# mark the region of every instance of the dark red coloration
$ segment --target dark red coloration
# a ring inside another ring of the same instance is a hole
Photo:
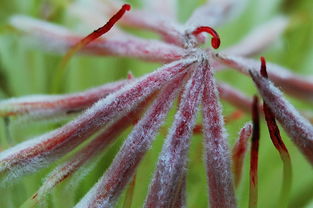
[[[209,206],[213,208],[225,207],[236,208],[236,200],[231,172],[225,121],[232,121],[241,116],[241,112],[237,111],[231,114],[224,121],[219,101],[220,97],[245,112],[252,112],[254,124],[251,152],[250,207],[256,207],[258,195],[258,153],[260,132],[258,100],[256,96],[254,102],[239,91],[222,83],[217,89],[214,73],[223,67],[225,61],[210,49],[197,49],[198,45],[203,43],[208,32],[211,36],[211,46],[216,49],[220,47],[220,38],[217,32],[210,27],[196,27],[191,31],[189,25],[210,25],[214,27],[225,20],[231,7],[235,1],[225,1],[219,6],[208,4],[196,11],[190,21],[183,25],[167,17],[175,16],[175,8],[169,9],[173,15],[163,17],[161,9],[169,7],[169,3],[159,1],[159,13],[144,11],[123,18],[126,24],[159,33],[167,43],[155,40],[143,39],[124,33],[106,38],[98,38],[111,29],[118,20],[131,8],[127,3],[120,9],[111,4],[111,12],[119,11],[103,26],[82,39],[76,35],[43,22],[20,18],[27,26],[20,24],[25,28],[38,25],[39,30],[25,29],[41,39],[55,41],[56,44],[49,44],[59,50],[69,49],[59,69],[64,69],[64,65],[73,54],[81,49],[89,53],[101,55],[129,56],[152,61],[172,62],[173,71],[166,67],[141,78],[124,88],[115,90],[107,99],[101,100],[77,118],[54,131],[33,140],[23,148],[23,144],[0,155],[7,160],[0,161],[0,176],[2,168],[6,178],[15,177],[37,170],[68,154],[88,137],[97,133],[96,137],[75,153],[71,159],[55,169],[34,198],[39,198],[77,170],[93,157],[98,155],[113,138],[127,127],[134,124],[134,128],[102,178],[77,206],[80,207],[112,207],[131,179],[144,155],[150,148],[153,140],[180,90],[184,88],[179,95],[177,115],[162,152],[147,200],[146,207],[185,207],[186,172],[188,152],[191,134],[203,131],[204,145],[198,143],[198,147],[204,146],[209,195]],[[273,124],[269,125],[270,133],[280,137],[273,113],[286,129],[295,139],[297,145],[312,155],[312,148],[313,129],[282,99],[279,91],[266,79],[258,73],[259,63],[235,57],[233,61],[234,67],[247,74],[250,72],[266,102],[265,107],[270,107],[272,112],[270,120]],[[45,104],[29,110],[38,109],[44,111],[51,110],[53,106],[62,107],[62,112],[75,112],[89,106],[96,101],[86,97],[84,92],[83,100],[78,97],[62,99],[60,103],[44,98]],[[239,180],[248,141],[252,133],[252,124],[248,123],[241,132],[238,148],[233,151],[234,178],[237,186]],[[287,71],[282,73],[271,66],[269,71],[271,79],[276,80],[296,92],[295,86],[301,89],[304,95],[311,87]],[[248,55],[265,47],[269,40],[253,41],[260,44],[251,44],[251,40],[256,40],[250,36],[232,49],[237,56]],[[149,96],[153,99],[158,92],[158,97],[141,120],[139,115],[129,116],[139,103]],[[193,127],[200,98],[202,101],[203,124]],[[123,207],[130,206],[135,185],[131,185]],[[261,74],[267,78],[265,58],[261,57]],[[284,160],[284,182],[287,178],[289,161]],[[103,139],[97,136],[102,129],[106,128]],[[69,111],[63,110],[64,99],[68,104]],[[198,148],[196,154],[198,160],[201,156],[202,150]],[[173,65],[177,59],[181,59],[180,66]],[[55,77],[60,81],[64,77],[56,73]],[[100,99],[98,91],[91,94]],[[32,103],[41,97],[28,100]],[[276,138],[276,146],[282,146]],[[246,45],[252,45],[246,50],[244,49]],[[309,142],[301,142],[302,137]],[[116,119],[122,118],[122,124]],[[192,73],[200,75],[191,77]],[[288,187],[287,183],[283,183],[284,187]],[[208,22],[212,16],[213,22]],[[129,74],[128,79],[134,78]],[[225,55],[226,59],[232,59]],[[52,83],[58,86],[58,82]],[[289,83],[294,84],[290,88]],[[310,145],[302,145],[310,142]],[[97,15],[91,19],[96,19]]]
[[[258,155],[259,147],[260,131],[259,110],[258,97],[254,96],[252,108],[253,129],[252,136],[252,140],[250,157],[250,189],[249,202],[249,206],[250,208],[255,207],[257,207],[258,191]]]
[[[266,61],[264,57],[262,56],[260,57],[261,65],[260,72],[263,77],[268,78],[268,76],[266,68]]]
[[[269,131],[270,136],[273,143],[275,147],[279,152],[281,154],[283,154],[283,152],[289,156],[289,155],[288,151],[281,137],[279,129],[276,123],[274,115],[266,103],[264,101],[263,108],[265,117]]]
[[[203,128],[202,124],[196,124],[193,129],[193,134],[202,134]]]
[[[213,28],[206,26],[202,26],[197,28],[192,32],[193,35],[197,35],[203,32],[206,32],[210,34],[211,36],[212,34],[211,44],[214,49],[215,49],[219,48],[220,44],[221,43],[220,38],[218,34]]]
[[[287,149],[280,135],[280,132],[275,120],[275,117],[271,110],[265,102],[264,101],[263,107],[265,118],[269,130],[270,136],[274,145],[276,148],[280,153],[280,154],[284,154],[281,152],[283,152],[289,156],[288,150]],[[268,78],[266,67],[266,62],[264,57],[262,57],[260,58],[261,62],[261,66],[260,71],[262,76],[266,78]]]
[[[263,107],[263,109],[269,132],[270,136],[271,139],[275,147],[278,151],[283,162],[284,167],[283,174],[283,185],[281,195],[281,201],[282,207],[287,207],[288,203],[288,198],[290,191],[292,180],[292,167],[290,157],[288,150],[283,141],[281,137],[279,129],[277,125],[274,113],[272,112],[270,108],[264,100]],[[266,67],[266,63],[264,57],[261,57],[261,68],[260,70],[261,74],[264,78],[268,78]]]
[[[114,15],[113,15],[105,25],[99,28],[84,38],[77,44],[73,47],[75,51],[76,50],[77,50],[83,46],[87,45],[88,44],[94,40],[98,38],[102,35],[108,32],[114,25],[125,13],[125,12],[130,10],[131,8],[132,7],[128,4],[124,4],[120,10]]]
[[[205,143],[206,173],[207,173],[209,190],[209,199],[210,207],[215,208],[223,207],[232,208],[236,208],[236,203],[230,165],[229,157],[228,152],[229,154],[223,120],[223,116],[221,115],[220,106],[218,99],[217,87],[213,75],[213,71],[210,67],[209,63],[205,62],[203,67],[206,71],[204,84],[205,83],[202,99],[203,127],[203,135]]]

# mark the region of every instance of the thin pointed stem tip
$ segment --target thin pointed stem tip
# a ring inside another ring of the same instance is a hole
[[[263,77],[268,78],[268,76],[266,66],[266,61],[264,57],[262,55],[260,58],[261,63],[260,72]]]

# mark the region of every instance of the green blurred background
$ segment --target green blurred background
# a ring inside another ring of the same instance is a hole
[[[1,0],[0,5],[0,99],[31,94],[46,94],[51,93],[51,80],[62,57],[57,54],[44,52],[39,49],[33,47],[16,31],[7,26],[8,19],[14,14],[23,14],[61,24],[65,24],[70,27],[79,24],[78,20],[67,14],[67,5],[73,1],[66,0]],[[267,21],[278,15],[285,15],[290,17],[290,25],[281,39],[277,40],[273,46],[261,54],[271,61],[292,69],[297,73],[305,75],[313,75],[313,0],[246,0],[247,4],[241,15],[218,30],[222,40],[222,48],[232,45],[242,38],[257,25]],[[68,75],[62,87],[64,93],[69,92],[74,92],[126,77],[129,70],[137,77],[152,71],[160,65],[128,58],[77,56],[70,61],[68,67]],[[91,187],[103,173],[110,163],[127,134],[129,130],[101,156],[100,160],[94,161],[73,177],[57,187],[48,197],[44,207],[72,207]],[[259,207],[277,207],[282,179],[282,163],[269,138],[263,121],[260,146],[259,181]],[[291,142],[286,135],[282,133],[291,155],[294,179],[290,200],[290,207],[313,207],[313,176],[312,168]],[[188,207],[196,208],[207,207],[207,189],[205,171],[202,158],[202,145],[201,136],[193,136],[189,160],[187,182],[187,203]],[[17,118],[9,120],[1,119],[0,124],[0,149],[5,149],[24,140],[59,126],[66,121],[29,121]],[[0,187],[0,208],[18,207],[37,190],[46,174],[56,166],[57,162],[51,166],[36,173],[24,177],[7,187]],[[146,155],[137,172],[137,176],[134,199],[132,208],[141,207],[147,191],[164,138],[162,134],[157,137],[150,152]],[[256,91],[250,79],[233,71],[230,70],[216,74],[218,78],[237,87],[249,95],[253,95]],[[247,208],[248,200],[248,157],[246,160],[242,183],[236,192],[239,206]],[[204,2],[203,0],[179,0],[179,21],[185,21],[193,10]],[[230,143],[232,147],[239,130],[245,122],[250,121],[250,116],[246,115],[242,118],[227,124]],[[290,98],[291,102],[299,109],[313,111],[312,104]],[[234,111],[233,107],[223,103],[225,116]],[[149,33],[131,30],[136,34],[149,37],[156,37]],[[174,108],[165,126],[169,127],[175,112]],[[138,8],[142,5],[139,1],[127,1]],[[123,194],[117,206],[122,207],[125,193]]]

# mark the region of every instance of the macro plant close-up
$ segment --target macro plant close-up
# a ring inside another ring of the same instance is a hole
[[[34,207],[120,207],[124,208],[137,207],[209,207],[214,208],[255,207],[313,207],[313,46],[313,2],[309,0],[180,0],[79,0],[5,1],[0,6],[0,207],[8,208],[15,207],[29,208]]]

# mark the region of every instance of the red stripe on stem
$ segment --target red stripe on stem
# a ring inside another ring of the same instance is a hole
[[[194,73],[186,85],[184,91],[179,108],[175,116],[174,124],[173,124],[162,149],[157,166],[144,207],[148,208],[161,207],[174,207],[179,197],[186,171],[187,159],[190,142],[190,137],[191,137],[194,124],[203,87],[205,68],[200,66],[195,69]]]
[[[236,207],[236,203],[232,179],[230,164],[229,149],[228,151],[226,131],[224,127],[224,123],[220,104],[218,100],[217,88],[212,70],[207,62],[205,68],[206,70],[204,91],[202,99],[203,113],[203,133],[205,141],[206,172],[208,177],[209,195],[209,199],[210,207],[213,208],[227,207],[232,208]]]

